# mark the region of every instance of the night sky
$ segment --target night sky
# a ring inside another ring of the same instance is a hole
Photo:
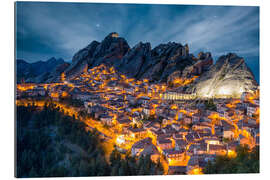
[[[18,2],[16,5],[16,34],[17,50],[16,57],[31,62],[42,60],[46,60],[51,57],[62,58],[67,61],[71,60],[74,53],[83,48],[94,40],[101,41],[111,32],[118,32],[120,36],[125,38],[131,47],[135,45],[139,42],[150,42],[153,48],[161,43],[166,43],[170,41],[189,45],[191,54],[197,55],[201,51],[210,51],[215,60],[220,56],[230,52],[236,53],[244,58],[259,82],[259,7],[219,6],[200,6],[170,5],[106,4],[78,3]]]

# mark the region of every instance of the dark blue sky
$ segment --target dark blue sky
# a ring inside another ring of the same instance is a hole
[[[190,52],[196,55],[201,51],[210,51],[215,59],[215,60],[220,56],[229,52],[234,52],[243,57],[255,75],[257,82],[259,79],[259,7],[219,6],[195,6],[173,5],[145,5],[123,4],[102,4],[78,3],[18,2],[16,5],[17,18],[16,22],[17,28],[17,58],[21,58],[29,62],[34,62],[40,60],[46,60],[53,56],[57,58],[61,57],[67,60],[71,60],[73,55],[80,49],[84,47],[94,40],[101,41],[105,36],[111,32],[118,32],[120,36],[125,38],[131,47],[140,42],[150,42],[153,48],[161,43],[166,43],[170,41],[178,42],[183,44],[188,43],[190,48]]]

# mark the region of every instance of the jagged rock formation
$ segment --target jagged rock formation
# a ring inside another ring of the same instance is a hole
[[[169,75],[176,71],[183,71],[185,67],[193,64],[196,62],[192,59],[192,55],[189,54],[189,50],[188,45],[183,46],[179,43],[170,42],[166,44],[162,44],[158,46],[151,51],[151,58],[153,62],[154,62],[152,66],[148,68],[148,71],[143,74],[141,78],[147,78],[153,81],[166,82]]]
[[[101,64],[113,65],[115,66],[120,63],[120,61],[129,49],[129,45],[128,44],[124,38],[119,37],[117,33],[113,32],[108,35],[101,43],[96,41],[94,41],[87,46],[87,47],[82,49],[75,54],[72,59],[72,63],[70,67],[65,71],[67,78],[71,78],[81,73],[89,68],[100,65]]]
[[[187,90],[189,92],[196,93],[200,96],[205,97],[212,97],[214,96],[219,97],[232,95],[236,97],[240,96],[242,92],[244,92],[257,89],[258,83],[254,80],[254,76],[251,71],[247,66],[243,58],[239,57],[235,54],[230,53],[220,57],[216,63],[216,64],[211,67],[209,71],[207,71],[200,76]]]
[[[171,42],[165,44],[161,44],[151,50],[151,43],[139,43],[132,48],[130,48],[126,40],[118,35],[115,31],[107,36],[102,42],[93,41],[86,47],[80,50],[73,56],[71,64],[63,64],[59,67],[50,72],[45,71],[42,75],[35,77],[33,81],[38,82],[58,82],[63,71],[67,79],[71,79],[92,68],[101,64],[110,66],[114,66],[116,70],[132,78],[141,79],[147,78],[152,82],[166,82],[169,84],[174,81],[190,80],[190,82],[176,88],[180,91],[190,93],[196,93],[202,96],[206,97],[230,94],[235,94],[237,97],[241,92],[251,90],[257,87],[257,84],[252,73],[245,63],[243,59],[234,54],[229,54],[225,56],[221,56],[214,66],[213,60],[210,52],[200,52],[197,57],[190,54],[188,45],[183,45],[179,43]],[[25,63],[19,62],[27,68]],[[200,76],[197,79],[193,76]]]
[[[120,65],[118,66],[117,67],[118,70],[124,73],[128,76],[137,78],[142,76],[148,67],[152,65],[151,52],[151,47],[150,43],[144,43],[140,42],[127,52],[121,61]]]
[[[146,78],[152,81],[159,81],[166,82],[169,75],[176,71],[183,71],[186,66],[192,65],[196,62],[193,57],[193,56],[189,54],[189,49],[188,45],[183,46],[179,43],[170,42],[166,44],[162,44],[153,49],[151,49],[150,43],[144,43],[140,42],[131,49],[124,38],[119,37],[119,35],[115,32],[109,34],[101,43],[94,41],[85,48],[76,53],[73,58],[71,66],[65,71],[67,78],[72,78],[77,75],[88,69],[101,64],[106,64],[114,67],[120,72],[125,74],[129,77],[140,79]]]
[[[96,41],[94,41],[86,47],[77,52],[74,56],[73,56],[71,65],[65,70],[65,74],[69,77],[72,77],[77,75],[81,73],[86,69],[88,68],[88,63],[92,58],[95,51],[95,50],[100,43]]]
[[[119,36],[117,33],[113,32],[114,33],[110,33],[97,47],[93,55],[93,58],[87,63],[91,66],[97,66],[101,64],[113,65],[115,66],[121,63],[120,62],[120,61],[130,48],[128,44],[124,38],[120,37]]]
[[[191,66],[186,67],[183,71],[182,76],[183,77],[188,77],[193,74],[198,75],[199,75],[208,70],[209,70],[210,66],[213,64],[213,60],[210,52],[205,52],[207,53],[200,52],[197,59],[195,58],[194,58],[196,62]]]

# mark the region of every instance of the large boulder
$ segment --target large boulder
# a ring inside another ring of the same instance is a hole
[[[186,91],[194,93],[201,97],[226,97],[231,95],[234,97],[241,97],[242,92],[246,92],[255,90],[258,85],[255,79],[253,74],[246,64],[243,58],[236,55],[236,54],[230,53],[229,54],[222,56],[217,60],[216,64],[212,66],[209,70],[203,73]]]

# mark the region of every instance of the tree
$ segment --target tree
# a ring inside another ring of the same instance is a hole
[[[120,163],[121,157],[120,153],[114,148],[114,149],[111,154],[110,156],[110,160],[111,166],[115,166],[113,165]]]
[[[114,165],[112,168],[111,172],[111,176],[118,176],[118,169],[119,169],[118,165]]]
[[[110,168],[108,164],[105,160],[104,154],[97,134],[94,129],[93,133],[85,130],[85,124],[74,117],[76,116],[71,117],[63,113],[61,109],[56,107],[54,104],[49,103],[44,105],[43,110],[38,110],[31,105],[29,107],[19,106],[17,108],[17,168],[16,177],[35,177],[68,176],[110,175]],[[98,160],[91,161],[93,158],[86,157],[82,154],[71,151],[67,149],[63,142],[68,142],[78,146],[90,156],[99,158]],[[63,159],[66,163],[62,164]],[[68,159],[64,158],[66,157],[71,157]],[[65,151],[62,150],[64,146]]]
[[[256,147],[250,152],[249,151],[248,146],[238,146],[236,150],[237,155],[235,158],[231,158],[227,156],[217,156],[214,162],[208,162],[207,166],[202,171],[206,174],[213,174],[242,173],[259,173],[259,149],[260,148]]]
[[[204,105],[205,104],[206,109],[214,111],[216,111],[216,109],[217,109],[215,104],[214,103],[213,99],[209,99],[211,100],[205,101]]]

